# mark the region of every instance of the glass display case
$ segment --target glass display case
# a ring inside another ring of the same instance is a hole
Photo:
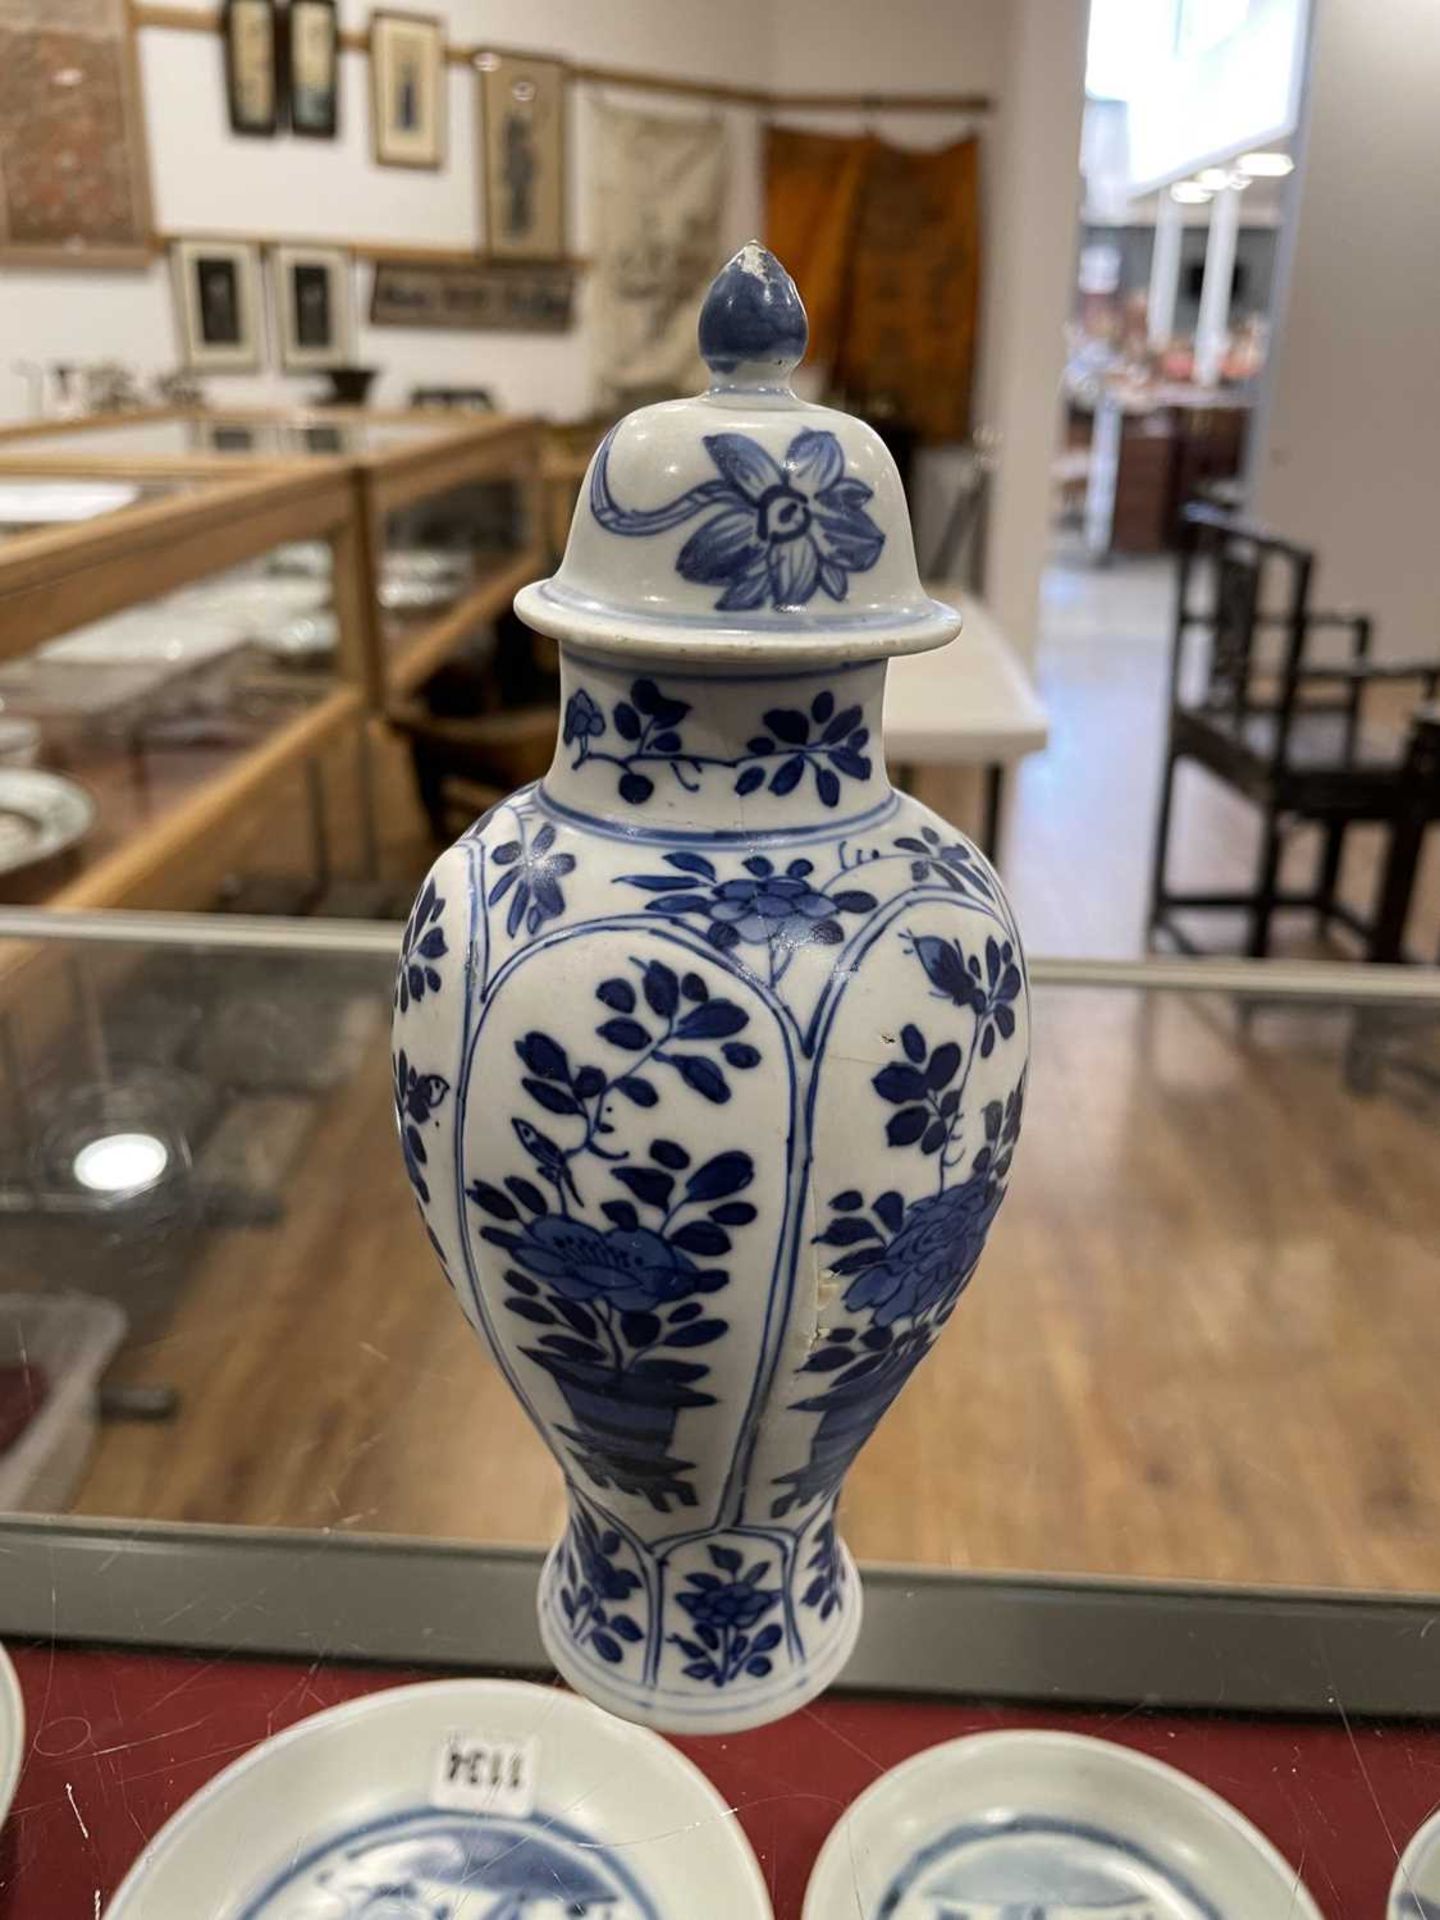
[[[207,473],[36,471],[10,458],[0,444],[0,900],[76,908],[204,904],[238,840],[263,832],[293,780],[309,793],[292,812],[314,829],[313,859],[325,862],[326,769],[341,755],[353,785],[364,710],[366,608],[358,585],[362,545],[349,473],[334,459],[282,471],[236,469]]]
[[[1431,971],[1247,962],[1040,962],[1031,970],[1037,1049],[1012,1197],[971,1294],[850,1478],[846,1519],[868,1595],[862,1641],[840,1687],[803,1714],[750,1734],[676,1741],[739,1812],[779,1920],[799,1920],[814,1859],[845,1806],[897,1761],[959,1735],[1019,1727],[1088,1734],[1168,1762],[1219,1792],[1270,1837],[1330,1918],[1383,1910],[1398,1851],[1431,1808],[1440,1761],[1440,1680],[1426,1640],[1440,1589],[1440,1476],[1428,1416],[1440,1236],[1433,1170],[1440,1113],[1440,983]],[[0,1916],[37,1920],[57,1897],[106,1899],[159,1824],[225,1765],[313,1711],[426,1675],[548,1673],[532,1616],[536,1574],[563,1507],[555,1469],[432,1270],[396,1145],[387,1040],[396,926],[0,914],[0,1317],[35,1327],[0,1364],[12,1415],[0,1465],[0,1631],[15,1656],[33,1736],[0,1880]]]
[[[526,418],[447,410],[385,411],[339,407],[304,410],[153,411],[98,420],[86,417],[37,431],[0,431],[0,465],[16,475],[95,486],[106,482],[161,486],[227,475],[246,468],[281,471],[320,462],[342,462],[354,489],[360,563],[366,591],[360,607],[361,663],[368,704],[377,712],[401,702],[479,629],[506,609],[518,588],[544,571],[540,427]]]

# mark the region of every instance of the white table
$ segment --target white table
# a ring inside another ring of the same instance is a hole
[[[890,662],[884,710],[886,751],[902,787],[907,786],[917,765],[982,766],[987,774],[983,851],[994,858],[1007,770],[1021,758],[1046,746],[1049,730],[1047,712],[990,610],[977,600],[934,583],[928,590],[960,607],[964,623],[960,636],[947,647],[895,659]]]

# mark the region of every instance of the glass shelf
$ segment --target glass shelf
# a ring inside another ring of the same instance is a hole
[[[857,1554],[876,1562],[1058,1574],[1406,1592],[1440,1589],[1440,1468],[1429,1442],[1430,1302],[1440,1285],[1434,1158],[1440,1098],[1424,1079],[1440,1060],[1440,987],[1434,976],[1349,967],[1040,963],[1034,973],[1036,1056],[1014,1189],[963,1309],[851,1473],[846,1528]],[[122,1304],[132,1331],[111,1375],[121,1387],[177,1394],[176,1420],[164,1427],[109,1426],[73,1497],[77,1513],[142,1520],[320,1528],[541,1545],[562,1513],[558,1476],[499,1375],[462,1329],[416,1226],[395,1141],[386,1039],[395,931],[260,923],[241,939],[222,922],[193,935],[147,926],[135,940],[10,939],[0,947],[10,1081],[0,1114],[1,1288],[80,1286]],[[97,1209],[66,1199],[69,1170],[47,1148],[58,1089],[66,1110],[162,1065],[184,1143],[161,1190]],[[69,1017],[56,1027],[53,982],[64,979]]]
[[[1037,1052],[1014,1188],[972,1291],[849,1478],[845,1527],[865,1567],[866,1623],[844,1682],[803,1714],[742,1736],[678,1741],[739,1813],[782,1920],[798,1920],[812,1860],[843,1807],[887,1768],[937,1742],[1004,1727],[1079,1732],[1152,1753],[1220,1791],[1296,1862],[1327,1915],[1378,1913],[1402,1843],[1429,1811],[1440,1753],[1440,1673],[1426,1644],[1440,1578],[1429,1389],[1440,1252],[1433,1173],[1440,1108],[1440,980],[1431,972],[1267,962],[1039,962],[1031,967]],[[56,1898],[108,1897],[148,1836],[224,1764],[309,1713],[389,1685],[452,1673],[548,1675],[532,1612],[536,1574],[561,1510],[558,1475],[433,1271],[394,1143],[388,1032],[396,925],[0,912],[0,1295],[93,1316],[88,1363],[104,1377],[98,1433],[23,1511],[0,1519],[0,1630],[18,1665],[33,1735],[0,1900],[4,1920],[50,1920]]]

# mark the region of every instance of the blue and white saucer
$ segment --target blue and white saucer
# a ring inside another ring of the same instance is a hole
[[[773,1920],[762,1876],[733,1812],[699,1771],[662,1739],[554,1688],[482,1680],[431,1683],[385,1691],[311,1717],[259,1747],[196,1794],[151,1842],[114,1897],[106,1920],[393,1920],[751,1920]]]
[[[0,1646],[0,1826],[4,1823],[18,1783],[23,1759],[26,1725],[23,1699],[17,1675],[4,1649]]]
[[[1440,1810],[1430,1816],[1413,1835],[1398,1865],[1391,1885],[1386,1920],[1440,1920]]]
[[[808,1886],[803,1920],[1102,1920],[1322,1920],[1298,1875],[1267,1840],[1226,1802],[1170,1767],[1113,1743],[1064,1734],[1020,1731],[979,1735],[931,1748],[884,1775],[849,1808],[823,1848]]]

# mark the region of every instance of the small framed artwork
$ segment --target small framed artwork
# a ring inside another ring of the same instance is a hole
[[[486,242],[493,258],[558,259],[565,252],[565,144],[566,68],[561,62],[547,58],[482,52],[477,59],[482,125],[482,195],[486,211]]]
[[[271,257],[280,363],[287,372],[309,372],[349,363],[353,354],[354,319],[351,257],[345,249],[287,244],[274,247]]]
[[[444,164],[446,131],[446,77],[444,31],[441,20],[427,15],[378,11],[371,14],[370,57],[374,159],[378,165],[438,169]]]
[[[287,72],[290,127],[297,136],[334,140],[338,130],[338,26],[335,0],[290,0],[286,21]]]
[[[224,0],[221,20],[230,129],[243,136],[274,136],[280,118],[279,25],[275,0]]]
[[[180,345],[185,362],[194,369],[221,372],[253,371],[259,366],[261,345],[260,260],[258,248],[250,243],[196,239],[175,242],[172,254]]]

